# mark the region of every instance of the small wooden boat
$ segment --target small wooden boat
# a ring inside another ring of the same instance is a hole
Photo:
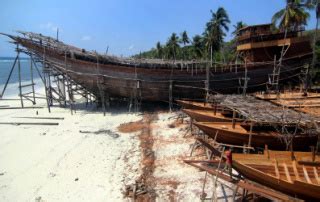
[[[189,109],[183,109],[182,111],[198,122],[232,122],[232,112],[228,111],[230,110],[223,112],[219,111],[215,113],[215,112],[211,110],[207,110]],[[231,119],[230,117],[231,114]]]
[[[249,144],[250,134],[250,129],[247,125],[243,125],[239,123],[235,123],[233,128],[233,123],[227,122],[195,122],[194,125],[195,125],[210,137],[216,140],[217,142],[226,144],[239,145],[241,146]],[[258,128],[251,131],[251,147],[263,147],[266,145],[273,149],[287,149],[287,145],[282,137],[277,131],[269,130],[259,130]],[[310,148],[307,146],[315,145],[317,141],[317,134],[296,134],[293,140],[293,148],[296,150],[304,150]]]
[[[196,101],[180,100],[176,100],[177,104],[181,105],[184,109],[191,109],[208,110],[214,110],[214,106],[210,103]],[[221,107],[217,107],[218,110]]]
[[[265,150],[264,154],[233,154],[233,158],[232,167],[244,176],[250,180],[269,187],[275,190],[309,201],[313,201],[320,200],[320,180],[319,175],[320,157],[311,152],[299,152],[275,151]]]
[[[289,93],[282,93],[278,95],[274,93],[270,94],[266,94],[258,93],[255,94],[255,97],[262,100],[277,100],[278,98],[281,100],[296,100],[305,99],[316,98],[320,98],[320,94],[318,93],[310,93],[310,92],[305,95],[303,92],[291,92]]]

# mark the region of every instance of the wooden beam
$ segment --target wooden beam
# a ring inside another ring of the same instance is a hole
[[[283,163],[283,165],[287,179],[291,184],[292,182],[291,177],[289,171],[288,172],[288,168],[286,164],[287,163]]]
[[[24,125],[45,125],[50,126],[59,125],[59,123],[42,122],[33,122],[35,123],[31,122],[0,122],[0,125],[17,125],[15,126]]]
[[[320,184],[320,180],[318,175],[317,168],[315,167],[313,167],[314,175],[316,180],[318,184]]]
[[[304,176],[307,182],[311,184],[312,184],[312,183],[310,179],[307,171],[304,165],[302,166],[303,170]]]
[[[274,164],[276,176],[279,180],[280,179],[280,175],[278,166],[278,162],[276,161]]]
[[[11,117],[14,118],[18,118],[33,119],[42,119],[57,120],[64,120],[64,118],[62,117]]]
[[[0,107],[0,111],[2,108],[2,110],[11,109],[41,109],[44,107],[23,107],[25,108],[19,107]]]
[[[292,164],[295,176],[296,180],[301,181],[297,168],[296,163],[296,161],[292,161]]]

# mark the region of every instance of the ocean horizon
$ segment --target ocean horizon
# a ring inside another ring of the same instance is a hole
[[[0,57],[0,95],[2,92],[5,84],[7,80],[10,73],[12,67],[14,63],[15,57]],[[4,94],[4,96],[8,95],[12,96],[13,95],[17,95],[19,94],[19,90],[18,88],[19,84],[18,63],[16,63],[14,70],[9,81],[8,85]],[[23,84],[27,84],[30,83],[31,79],[30,64],[30,58],[25,57],[21,57],[20,59],[21,71],[21,80]],[[40,78],[37,71],[33,67],[33,76],[35,84],[35,88],[38,89],[38,88],[42,87],[41,79]],[[29,91],[29,89],[25,88],[24,91]]]

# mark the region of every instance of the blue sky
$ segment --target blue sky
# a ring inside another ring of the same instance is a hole
[[[252,24],[269,23],[273,14],[285,6],[285,0],[174,0],[81,0],[73,1],[61,0],[2,0],[0,10],[0,32],[9,33],[14,33],[14,30],[20,30],[36,32],[55,37],[57,26],[60,30],[60,39],[67,43],[89,50],[96,50],[99,52],[105,52],[108,45],[110,54],[127,56],[147,50],[155,46],[157,40],[164,44],[172,32],[180,33],[186,29],[190,37],[203,32],[205,24],[210,18],[210,10],[216,11],[218,7],[224,7],[227,11],[231,20],[230,31],[233,32],[233,25],[238,21],[243,21],[248,24]],[[0,36],[0,56],[12,56],[15,54],[13,45],[8,43],[6,37]],[[312,12],[308,28],[315,28],[315,16]],[[230,39],[231,35],[229,32],[226,40]]]

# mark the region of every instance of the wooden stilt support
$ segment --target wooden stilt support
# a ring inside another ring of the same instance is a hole
[[[236,123],[235,119],[236,117],[236,113],[234,109],[233,108],[233,113],[232,124],[232,128],[235,129],[235,125]]]
[[[21,71],[21,66],[19,54],[20,54],[19,45],[17,45],[17,49],[18,65],[18,69],[19,85],[19,95],[22,109],[24,106],[23,99],[22,90]]]
[[[46,53],[45,46],[43,49],[43,59],[42,64],[43,78],[45,89],[45,94],[47,106],[49,113],[51,113],[50,104],[49,105],[48,94],[48,90],[47,81],[45,75],[46,63],[45,59],[46,61],[45,57]]]
[[[33,59],[31,54],[30,59],[30,74],[31,80],[32,90],[33,104],[34,105],[36,104],[35,91],[34,85],[33,70]]]
[[[253,121],[251,121],[250,125],[249,138],[248,143],[248,147],[251,147],[252,136],[253,126]],[[250,153],[250,150],[249,151]]]
[[[173,86],[173,82],[174,81],[170,80],[169,87],[169,109],[171,113],[172,109],[173,105],[172,106],[173,101],[172,94]]]

